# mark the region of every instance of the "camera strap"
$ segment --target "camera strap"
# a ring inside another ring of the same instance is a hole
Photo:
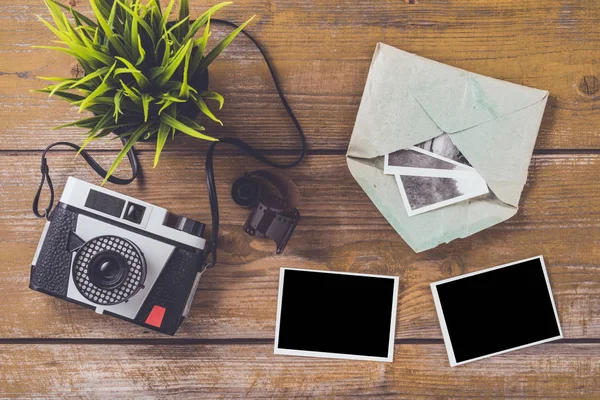
[[[33,201],[33,212],[37,217],[49,219],[50,217],[54,202],[54,190],[47,161],[47,154],[49,150],[56,146],[67,146],[77,151],[96,173],[102,177],[106,176],[108,171],[103,168],[86,150],[82,150],[80,146],[69,142],[55,142],[47,147],[42,153],[41,164],[41,171],[42,177]],[[132,173],[131,178],[124,179],[112,175],[106,180],[112,183],[120,185],[125,185],[134,181],[139,172],[139,162],[132,146],[127,155],[131,167]],[[48,186],[50,195],[48,205],[41,214],[39,208],[39,202],[42,190],[46,182]],[[121,138],[124,146],[128,138]]]
[[[219,224],[219,215],[218,202],[214,175],[213,162],[214,154],[217,146],[222,143],[234,146],[256,159],[271,167],[285,169],[291,168],[297,165],[304,159],[306,151],[306,142],[305,135],[282,90],[274,70],[268,57],[259,43],[246,31],[240,31],[254,44],[261,54],[272,78],[273,83],[283,106],[285,109],[296,130],[301,143],[301,147],[298,155],[295,160],[288,163],[281,163],[268,159],[263,152],[256,149],[239,139],[227,137],[219,139],[219,141],[212,143],[207,153],[205,163],[206,180],[211,210],[212,229],[211,234],[211,238],[207,252],[205,252],[205,257],[204,268],[211,268],[215,266],[217,261],[217,255]],[[238,25],[226,20],[213,19],[210,21],[230,26],[237,29]]]
[[[266,53],[254,37],[244,30],[240,31],[250,40],[259,51],[268,69],[281,102],[294,126],[298,134],[301,144],[298,156],[290,163],[281,163],[268,159],[262,151],[254,148],[240,139],[228,137],[221,138],[216,142],[212,143],[206,155],[205,166],[206,180],[211,211],[212,227],[211,238],[204,259],[203,268],[211,268],[215,266],[217,261],[217,255],[219,224],[219,212],[213,164],[214,154],[217,146],[221,143],[229,144],[241,150],[254,158],[271,167],[284,169],[291,168],[297,165],[304,159],[306,151],[306,141],[304,133],[295,115],[285,97],[273,68]],[[57,145],[67,146],[77,151],[97,174],[104,178],[108,173],[90,154],[79,146],[69,142],[56,142],[47,147],[42,154],[41,165],[42,178],[33,202],[33,211],[36,216],[42,218],[50,218],[54,200],[54,190],[50,176],[46,157],[49,150]],[[131,166],[132,174],[131,178],[123,179],[111,175],[106,181],[120,185],[125,185],[134,181],[139,172],[139,164],[133,146],[127,154],[128,159]],[[42,189],[47,181],[50,194],[49,204],[41,213],[39,209],[39,202]],[[238,25],[227,20],[211,19],[211,22],[222,24],[238,29]],[[124,145],[127,138],[121,138]]]

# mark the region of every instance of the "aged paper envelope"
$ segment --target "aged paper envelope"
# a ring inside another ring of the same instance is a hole
[[[347,163],[352,175],[384,216],[414,251],[421,252],[458,238],[466,237],[510,218],[516,213],[548,96],[548,92],[495,79],[472,73],[409,53],[381,43],[375,51],[347,154]],[[491,191],[488,195],[410,217],[406,214],[394,177],[383,173],[385,154],[409,147],[436,137],[444,133],[450,134],[453,142],[472,165],[486,181]]]

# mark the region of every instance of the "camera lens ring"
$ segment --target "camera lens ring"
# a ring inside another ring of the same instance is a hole
[[[118,304],[126,301],[133,296],[143,288],[147,272],[146,261],[139,247],[129,240],[118,236],[106,235],[94,238],[88,241],[79,248],[74,257],[71,270],[72,278],[76,288],[83,297],[93,303],[105,306]],[[108,261],[104,271],[97,271]]]

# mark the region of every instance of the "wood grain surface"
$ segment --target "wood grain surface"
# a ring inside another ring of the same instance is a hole
[[[583,398],[596,399],[600,388],[598,377],[600,373],[600,344],[550,344],[488,359],[458,368],[448,367],[444,346],[440,344],[396,344],[393,363],[358,362],[298,357],[273,356],[271,344],[234,344],[225,346],[200,344],[176,345],[118,344],[0,345],[0,372],[3,378],[4,395],[19,397],[23,392],[36,391],[39,397],[56,398],[75,394],[84,398],[114,398],[118,396],[135,399],[180,397],[197,399],[202,398],[363,398],[370,399],[389,398],[425,399],[430,398],[489,398],[491,393],[501,393],[507,397],[542,398]],[[30,356],[24,359],[23,352]]]
[[[292,106],[307,134],[310,152],[305,162],[288,174],[300,186],[302,220],[283,255],[275,256],[273,241],[254,239],[240,230],[247,213],[233,205],[228,192],[235,177],[262,166],[235,151],[223,148],[217,154],[216,172],[222,219],[219,267],[204,274],[189,317],[175,337],[164,336],[28,289],[29,267],[44,223],[31,214],[31,200],[39,182],[40,151],[56,140],[81,141],[80,130],[51,130],[79,115],[59,100],[29,91],[45,84],[35,76],[69,75],[73,63],[68,57],[30,48],[53,40],[34,15],[49,16],[41,0],[0,2],[0,388],[0,398],[297,398],[480,398],[503,397],[542,398],[598,398],[600,394],[600,185],[600,2],[593,0],[548,0],[544,2],[501,0],[382,0],[375,2],[340,0],[243,0],[225,9],[219,17],[239,22],[257,14],[249,30],[266,47]],[[391,228],[348,173],[344,157],[374,49],[378,41],[474,72],[550,91],[550,96],[517,216],[485,231],[416,255]],[[394,363],[377,363],[275,356],[273,352],[278,275],[281,266],[385,274],[400,276]],[[565,339],[450,369],[429,288],[429,282],[540,254],[544,255]],[[227,98],[220,116],[226,125],[221,128],[202,120],[212,135],[240,137],[282,159],[298,145],[293,127],[287,118],[260,55],[245,38],[238,39],[210,69],[212,87]],[[179,137],[167,144],[158,167],[152,170],[153,144],[138,145],[144,175],[127,187],[108,187],[206,222],[210,220],[203,167],[206,143],[190,138]],[[97,184],[100,180],[71,152],[53,151],[48,159],[58,195],[70,174]],[[119,144],[114,141],[92,145],[93,155],[108,167]],[[191,0],[192,15],[199,15],[213,1]],[[90,12],[87,0],[74,0],[80,12]],[[213,41],[223,37],[227,28],[215,26]]]

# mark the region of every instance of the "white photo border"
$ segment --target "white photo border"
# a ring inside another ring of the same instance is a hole
[[[276,325],[274,349],[274,354],[281,355],[289,355],[310,357],[327,358],[368,361],[393,362],[397,307],[399,284],[399,277],[395,276],[380,275],[319,270],[288,268],[280,268]],[[386,279],[391,279],[394,281],[392,305],[392,311],[390,321],[390,334],[388,344],[388,357],[383,357],[367,356],[337,353],[286,349],[279,348],[279,343],[280,321],[285,272],[286,270],[333,274],[340,275],[348,275],[364,277],[372,277]]]
[[[437,315],[439,320],[447,353],[451,367],[461,365],[483,359],[493,356],[505,353],[564,338],[563,334],[548,276],[543,256],[537,256],[473,272],[431,283],[430,285],[432,292]],[[550,298],[559,332],[558,336],[553,337],[508,349],[503,350],[460,362],[456,362],[453,349],[445,319],[437,290],[437,286],[449,282],[462,279],[518,264],[537,259],[540,260],[541,265]]]

